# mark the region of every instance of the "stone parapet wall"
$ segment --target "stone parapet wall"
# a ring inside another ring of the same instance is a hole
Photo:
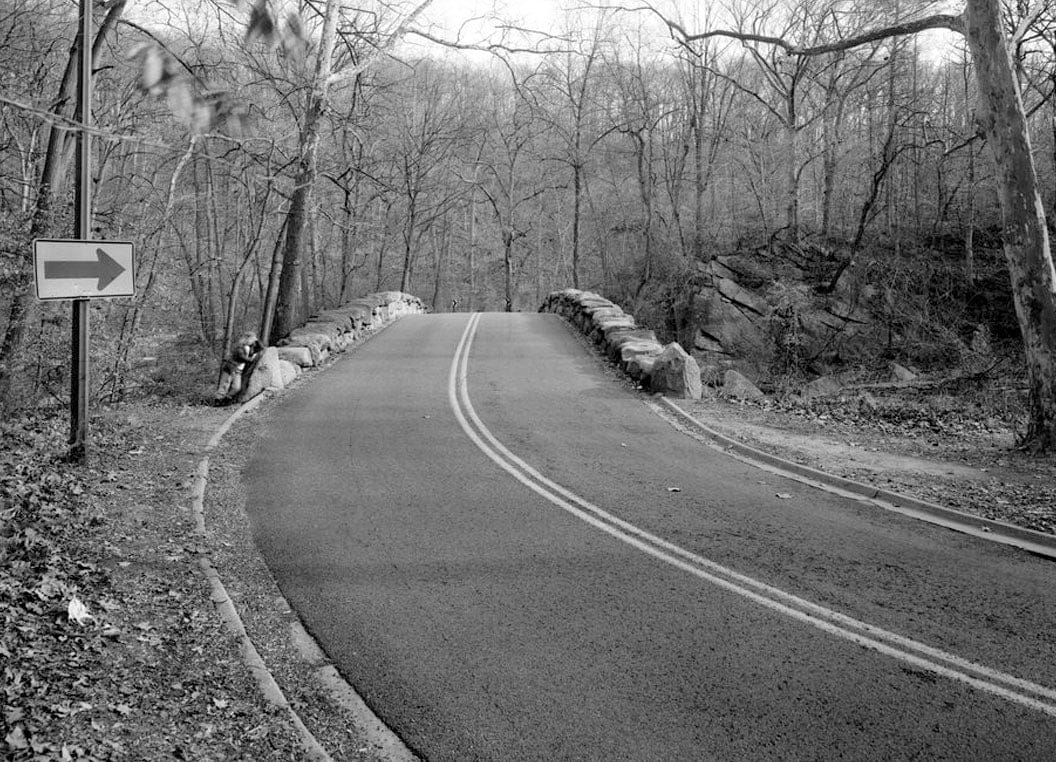
[[[405,315],[425,313],[426,309],[420,298],[398,291],[375,292],[352,300],[338,307],[321,311],[311,316],[305,325],[294,330],[274,347],[267,347],[250,378],[246,379],[238,400],[244,402],[267,390],[282,389],[307,368],[316,367],[325,362],[331,355],[341,352],[382,327]]]
[[[574,289],[551,292],[544,300],[538,311],[559,314],[596,343],[607,357],[644,389],[677,397],[700,399],[702,391],[700,370],[696,361],[677,343],[662,345],[652,330],[638,326],[633,316],[626,313],[616,304],[596,293]]]

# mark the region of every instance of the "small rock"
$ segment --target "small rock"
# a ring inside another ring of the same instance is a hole
[[[765,396],[749,379],[742,374],[732,369],[725,371],[722,390],[725,395],[739,399],[746,399],[751,400],[760,399]]]
[[[870,411],[876,411],[879,407],[879,402],[874,396],[867,392],[863,392],[858,398],[858,404],[860,409]]]
[[[906,383],[917,379],[917,375],[907,368],[897,363],[892,362],[890,365],[891,374],[894,381]]]
[[[836,376],[826,375],[815,379],[805,385],[800,391],[800,397],[804,399],[812,399],[818,397],[836,396],[842,389],[843,385]]]

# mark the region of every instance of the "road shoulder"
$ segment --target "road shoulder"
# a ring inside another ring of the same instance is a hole
[[[950,522],[958,522],[985,535],[1008,528],[1009,533],[1056,549],[1056,490],[1056,462],[1019,453],[992,441],[989,447],[977,442],[974,450],[966,446],[965,437],[944,437],[932,431],[929,437],[897,436],[862,425],[853,426],[809,418],[795,413],[733,403],[712,397],[700,401],[668,400],[665,404],[684,423],[696,422],[696,429],[723,448],[774,467],[800,472],[801,476],[838,488],[924,511]],[[920,451],[923,445],[936,454],[925,456]]]

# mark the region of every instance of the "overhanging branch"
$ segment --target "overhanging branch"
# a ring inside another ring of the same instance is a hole
[[[919,19],[880,27],[832,42],[815,45],[796,45],[783,37],[726,29],[716,29],[692,34],[680,23],[669,18],[650,4],[646,4],[634,7],[626,7],[618,9],[630,12],[641,11],[652,13],[664,23],[676,39],[685,44],[720,37],[737,40],[743,43],[756,43],[770,45],[783,49],[789,55],[814,56],[843,51],[873,42],[913,34],[932,29],[946,29],[963,35],[966,31],[964,14],[935,14]]]

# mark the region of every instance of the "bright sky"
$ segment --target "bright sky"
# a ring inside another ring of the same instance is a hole
[[[562,8],[572,3],[568,0],[483,0],[434,0],[421,18],[423,27],[444,40],[463,44],[476,45],[499,42],[505,36],[507,44],[524,46],[526,38],[505,27],[509,26],[546,33],[557,34],[563,28],[566,11]]]
[[[494,17],[518,22],[533,28],[546,29],[559,17],[561,12],[557,0],[530,0],[529,2],[513,0],[434,0],[426,12],[429,18],[444,26],[452,33],[456,33],[459,27],[472,19],[483,17],[483,23],[478,22],[476,26],[485,29],[494,26]]]

